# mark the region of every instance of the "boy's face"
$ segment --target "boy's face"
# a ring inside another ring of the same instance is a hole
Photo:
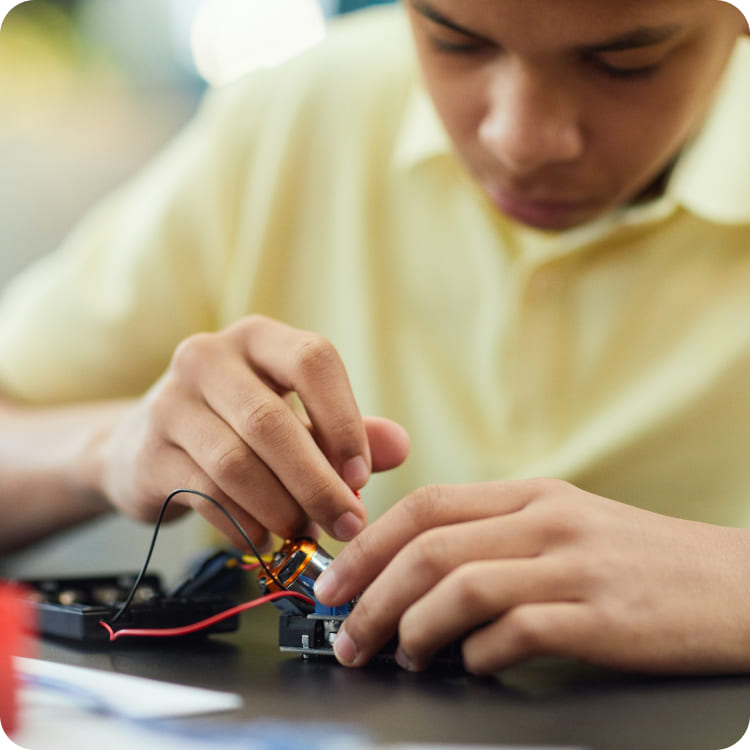
[[[701,123],[709,107],[738,35],[746,28],[739,12],[728,4],[714,0],[406,0],[427,87],[458,154],[499,210],[520,222],[543,229],[560,230],[577,226],[612,208],[636,200],[653,186]]]

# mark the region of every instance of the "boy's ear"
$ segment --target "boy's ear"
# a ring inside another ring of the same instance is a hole
[[[744,16],[746,23],[746,33],[750,34],[750,0],[723,0],[738,9]]]

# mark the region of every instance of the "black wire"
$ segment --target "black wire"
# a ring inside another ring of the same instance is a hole
[[[111,626],[120,618],[131,605],[137,589],[144,577],[150,561],[161,524],[168,505],[175,496],[183,493],[196,495],[208,501],[218,508],[235,527],[249,547],[270,579],[282,590],[287,589],[274,574],[262,558],[256,547],[246,532],[235,518],[216,500],[207,494],[197,490],[184,488],[178,488],[169,493],[164,500],[155,524],[154,530],[145,561],[125,601],[109,622]]]

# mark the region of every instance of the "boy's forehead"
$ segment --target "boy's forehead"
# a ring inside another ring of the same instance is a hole
[[[639,19],[653,15],[666,15],[716,7],[717,2],[729,2],[737,7],[743,4],[750,4],[750,0],[404,0],[418,11],[427,8],[453,16],[469,15],[480,16],[487,20],[501,21],[523,14],[537,19],[537,23],[543,24],[546,17],[567,18],[570,26],[601,25],[610,20],[631,18]]]
[[[416,13],[460,29],[466,28],[475,35],[510,43],[531,54],[580,49],[597,49],[611,41],[637,35],[660,34],[666,29],[672,30],[651,43],[657,43],[663,39],[685,37],[706,25],[728,0],[405,0]],[[641,46],[647,42],[639,41],[635,46]],[[730,4],[736,6],[737,0],[731,0]],[[746,5],[750,0],[738,0]]]
[[[510,0],[425,0],[428,4],[432,2],[457,11],[472,5],[477,6],[484,6],[484,10],[493,9],[497,12],[508,6]],[[750,0],[711,0],[715,2],[724,2],[740,11],[750,27]],[[601,11],[605,6],[609,12],[616,6],[630,5],[631,7],[639,5],[639,0],[634,3],[627,0],[595,0]],[[553,3],[560,9],[573,5],[569,0],[545,0],[544,2]],[[701,4],[700,0],[696,3],[692,0],[682,0],[680,5],[684,6],[690,4]],[[648,4],[652,6],[663,4],[660,0],[652,0]],[[423,4],[418,0],[407,0],[407,2],[416,5]],[[667,6],[671,0],[667,0]]]
[[[415,12],[432,19],[444,19],[460,27],[466,26],[475,31],[509,33],[526,40],[533,46],[535,40],[549,42],[553,40],[560,46],[595,44],[610,35],[637,28],[695,23],[718,5],[719,0],[405,0]]]

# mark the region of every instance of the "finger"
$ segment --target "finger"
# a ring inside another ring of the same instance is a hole
[[[317,580],[315,589],[316,595],[323,603],[332,606],[340,605],[362,592],[395,556],[397,552],[425,530],[457,523],[510,514],[524,507],[534,496],[537,490],[534,482],[514,481],[460,486],[438,486],[421,488],[398,503],[351,541]]]
[[[420,535],[402,549],[363,594],[345,624],[347,639],[338,644],[341,651],[345,643],[348,653],[357,652],[356,664],[366,663],[389,639],[395,633],[402,615],[451,573],[457,570],[474,570],[476,565],[484,564],[489,572],[495,572],[489,567],[494,558],[513,557],[530,557],[537,554],[540,544],[534,541],[534,534],[524,534],[525,521],[516,514],[432,529]],[[480,622],[503,609],[488,613],[480,612]],[[429,642],[421,645],[428,653],[430,646]],[[414,653],[414,659],[421,662],[420,654]],[[476,585],[471,583],[469,592],[475,591]]]
[[[466,670],[479,675],[492,674],[533,657],[550,656],[586,658],[586,644],[592,633],[589,608],[583,603],[573,602],[527,603],[520,606],[469,636],[463,643],[463,659]]]
[[[405,429],[397,423],[387,419],[378,417],[365,417],[365,427],[372,460],[372,468],[374,472],[386,471],[401,465],[407,457],[410,446],[409,436]]]
[[[402,464],[408,455],[410,447],[410,439],[406,430],[399,424],[389,419],[378,417],[369,416],[364,418],[365,427],[372,460],[372,471],[379,472],[390,470]],[[294,410],[297,417],[309,432],[313,431],[312,425],[305,413],[295,408],[296,402],[288,396],[284,396],[284,401]]]
[[[236,549],[249,553],[255,553],[254,545],[256,549],[268,547],[269,535],[267,529],[227,496],[217,489],[212,492],[204,492],[206,496],[211,498],[212,502],[201,495],[190,494],[190,506],[218,530]],[[254,544],[249,545],[248,539]]]
[[[243,342],[246,355],[252,367],[282,389],[297,393],[311,421],[317,443],[335,470],[353,490],[359,489],[367,482],[371,468],[371,459],[365,428],[343,362],[331,343],[317,334],[296,329],[274,320],[255,316],[237,328],[237,334]]]
[[[560,565],[546,558],[533,558],[518,560],[477,560],[461,565],[441,580],[405,612],[399,623],[399,645],[398,660],[402,667],[415,671],[426,668],[438,650],[485,623],[495,620],[519,605],[536,602],[554,602],[574,600],[578,594],[575,581],[565,574]]]
[[[318,448],[313,437],[281,397],[263,383],[239,360],[231,360],[223,362],[220,383],[213,380],[220,375],[206,375],[202,383],[203,395],[208,405],[233,429],[252,451],[273,473],[306,514],[336,538],[346,540],[354,536],[364,525],[366,514],[364,508]]]
[[[233,518],[256,546],[262,546],[267,538],[267,531],[254,517],[224,494],[220,489],[192,460],[182,449],[176,446],[169,446],[163,452],[164,461],[163,470],[159,476],[159,486],[152,491],[163,499],[175,489],[184,488],[201,492],[212,498]],[[224,513],[211,502],[195,494],[186,492],[175,495],[172,503],[193,508],[213,526],[237,549],[250,551],[244,537]]]
[[[168,437],[176,444],[181,446],[194,462],[212,481],[226,498],[232,498],[236,505],[243,508],[265,528],[282,537],[298,535],[308,524],[308,518],[277,478],[228,425],[214,413],[201,404],[187,403],[170,417],[170,422],[166,427]]]

